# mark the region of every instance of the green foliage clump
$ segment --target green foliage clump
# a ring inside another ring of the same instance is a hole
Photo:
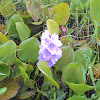
[[[1,16],[4,20],[3,24],[0,25],[0,100],[20,100],[18,99],[27,100],[85,100],[89,99],[94,100],[100,100],[100,76],[100,26],[100,0],[0,0],[0,12]],[[48,29],[49,34],[55,34],[59,36],[59,40],[63,43],[61,48],[62,52],[62,56],[53,67],[49,68],[47,61],[38,61],[39,51],[40,44],[41,42],[40,38],[42,33]]]

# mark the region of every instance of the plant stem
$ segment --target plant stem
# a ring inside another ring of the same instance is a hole
[[[51,84],[50,88],[51,86],[51,90],[53,98],[54,98],[54,94],[53,89]]]
[[[71,87],[70,89],[69,87],[69,97],[71,97],[72,91]]]

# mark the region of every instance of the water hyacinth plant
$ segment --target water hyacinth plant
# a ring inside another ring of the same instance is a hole
[[[0,100],[100,100],[100,0],[0,0]]]
[[[62,45],[61,41],[59,39],[58,35],[52,34],[52,35],[47,31],[49,30],[45,30],[42,34],[41,40],[41,44],[40,47],[38,60],[41,61],[46,61],[47,62],[49,67],[55,66],[54,65],[58,60],[59,59],[62,57],[62,50],[60,48]]]

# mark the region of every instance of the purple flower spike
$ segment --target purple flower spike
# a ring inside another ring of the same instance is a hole
[[[54,67],[54,65],[58,60],[59,59],[62,57],[62,50],[60,48],[62,45],[61,41],[59,39],[58,35],[53,34],[52,36],[48,31],[49,30],[44,30],[46,31],[42,33],[41,42],[39,53],[39,55],[38,60],[41,61],[45,61],[49,64],[48,65],[50,69],[53,65]]]
[[[62,33],[66,33],[67,30],[66,29],[64,26],[61,26]]]

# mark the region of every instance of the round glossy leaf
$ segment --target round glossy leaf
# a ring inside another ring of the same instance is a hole
[[[4,34],[0,33],[0,44],[2,44],[8,41],[8,40]]]
[[[18,83],[14,81],[9,79],[6,79],[0,82],[0,88],[7,87],[7,91],[2,95],[0,96],[0,100],[8,100],[14,97],[18,92],[20,88],[20,87],[19,83]]]
[[[87,100],[86,97],[82,96],[74,96],[67,99],[68,100]]]
[[[28,39],[27,39],[20,44],[18,48],[19,49],[21,50],[17,51],[18,58],[23,61],[27,61],[32,63],[36,63],[38,61],[37,57],[38,59],[39,44],[40,44],[38,40],[36,39],[38,38],[32,37]]]
[[[85,92],[91,90],[95,88],[92,86],[87,85],[83,83],[81,84],[76,84],[68,82],[66,82],[69,87],[76,93],[79,95],[80,95]]]
[[[50,69],[48,66],[47,62],[45,61],[41,61],[37,63],[37,65],[40,71],[46,76],[49,81],[50,81],[51,85],[56,86],[58,89],[59,87],[58,83],[54,80]]]
[[[33,90],[31,91],[26,91],[22,93],[19,95],[19,99],[25,99],[30,97],[36,93],[37,92]]]
[[[29,38],[31,32],[27,25],[22,22],[16,22],[16,29],[17,29],[20,40],[23,41],[28,38]]]
[[[6,92],[7,88],[8,87],[2,87],[4,88],[0,88],[0,95],[4,94]]]
[[[0,63],[0,81],[4,79],[10,74],[10,70],[8,66],[6,64],[2,63]]]
[[[17,32],[15,23],[18,22],[23,22],[23,20],[20,15],[16,14],[12,16],[9,20],[7,25],[7,29],[8,33],[10,36],[10,37],[14,38],[18,38],[19,34],[18,36],[18,32]]]
[[[34,21],[38,21],[41,14],[42,14],[41,3],[39,0],[27,0],[26,5],[27,10],[29,14],[30,14]]]
[[[62,56],[55,65],[56,68],[57,66],[57,69],[61,70],[69,63],[74,62],[75,56],[75,54],[72,48],[67,46],[62,46],[61,48],[62,52]]]
[[[91,18],[96,21],[98,21],[96,22],[100,21],[100,0],[90,0],[90,10]]]
[[[47,27],[50,34],[53,34],[56,33],[54,34],[59,35],[59,26],[54,20],[48,19],[46,25],[47,23]]]
[[[55,20],[58,24],[62,25],[65,25],[66,24],[68,20],[70,15],[70,11],[69,6],[67,3],[61,3],[53,7],[50,11],[50,15],[54,21]]]
[[[75,51],[75,62],[77,62],[81,63],[84,67],[86,70],[88,66],[87,67],[87,62],[88,64],[91,58],[92,50],[92,49],[88,47],[86,48],[81,48]]]
[[[73,63],[71,63],[65,66],[65,67],[62,71],[62,81],[64,82],[68,81],[69,82],[77,84],[85,83],[85,73],[84,68],[81,63],[75,62]]]
[[[8,0],[1,0],[1,14],[5,17],[11,16],[15,11],[16,9],[15,5],[13,4],[14,3]]]
[[[16,55],[16,44],[12,41],[11,40],[7,42],[0,46],[0,60],[8,64],[9,65],[13,65]]]

